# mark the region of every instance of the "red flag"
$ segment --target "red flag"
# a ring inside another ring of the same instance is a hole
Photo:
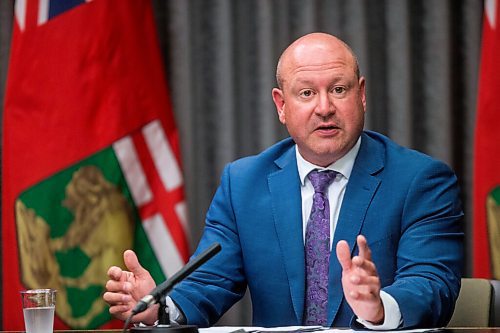
[[[15,16],[3,121],[2,227],[3,285],[2,292],[4,330],[24,330],[19,290],[30,288],[57,288],[55,329],[71,328],[88,329],[113,326],[106,305],[102,300],[107,269],[112,265],[122,265],[122,251],[132,246],[157,281],[175,272],[188,258],[185,205],[178,138],[166,85],[150,1],[138,0],[75,0],[67,1],[45,0],[22,0],[15,3]]]
[[[480,66],[478,104],[475,135],[474,180],[474,252],[473,275],[477,277],[500,279],[500,129],[500,21],[500,3],[496,0],[486,0],[484,8],[484,21],[482,41],[482,50]]]

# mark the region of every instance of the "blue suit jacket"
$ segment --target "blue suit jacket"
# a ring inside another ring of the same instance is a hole
[[[354,242],[358,234],[366,235],[378,271],[383,289],[396,299],[401,310],[404,327],[437,327],[445,325],[451,316],[459,290],[463,252],[461,224],[462,214],[456,177],[446,165],[423,154],[399,146],[382,135],[372,132],[363,132],[361,146],[346,189],[334,237],[333,244],[343,239],[350,244],[353,255],[358,252]],[[248,284],[253,306],[253,324],[259,326],[302,325],[305,291],[305,267],[300,185],[293,140],[285,139],[258,155],[241,159],[227,165],[223,173],[220,186],[207,213],[205,229],[196,254],[216,241],[222,245],[222,251],[174,289],[171,296],[184,313],[188,323],[206,326],[214,324],[224,312],[242,297]],[[341,284],[341,267],[336,257],[334,244],[330,263],[328,321],[333,326],[345,327],[352,325],[353,313],[343,296]]]

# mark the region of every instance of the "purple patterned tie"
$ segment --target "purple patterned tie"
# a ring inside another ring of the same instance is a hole
[[[305,302],[304,325],[318,325],[325,326],[327,319],[328,281],[330,250],[330,210],[328,198],[328,187],[335,178],[337,173],[331,170],[321,172],[314,170],[307,175],[314,188],[313,203],[311,213],[306,227],[305,244],[306,276],[306,297]]]

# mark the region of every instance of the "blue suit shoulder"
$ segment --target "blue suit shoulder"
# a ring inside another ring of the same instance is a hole
[[[230,163],[226,167],[231,169],[231,175],[246,174],[244,175],[253,174],[269,173],[280,168],[275,162],[285,156],[295,157],[294,150],[295,143],[292,138],[288,137],[274,144],[258,154],[241,158]]]
[[[369,156],[373,159],[378,150],[379,157],[384,165],[384,168],[388,168],[391,171],[403,168],[406,174],[411,174],[412,172],[418,172],[424,168],[432,167],[444,170],[446,169],[454,174],[451,168],[444,162],[419,151],[399,145],[394,141],[386,136],[377,132],[371,131],[364,131],[363,134],[364,145],[362,142],[362,147],[366,150],[370,150]],[[383,149],[376,149],[377,146]]]

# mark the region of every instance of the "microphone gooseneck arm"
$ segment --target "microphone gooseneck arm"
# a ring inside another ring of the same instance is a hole
[[[131,316],[135,315],[144,311],[150,306],[158,302],[162,296],[167,295],[175,285],[181,281],[211,258],[221,250],[221,245],[218,243],[214,243],[195,258],[190,261],[170,278],[157,286],[147,295],[142,298],[136,305],[132,311]]]

